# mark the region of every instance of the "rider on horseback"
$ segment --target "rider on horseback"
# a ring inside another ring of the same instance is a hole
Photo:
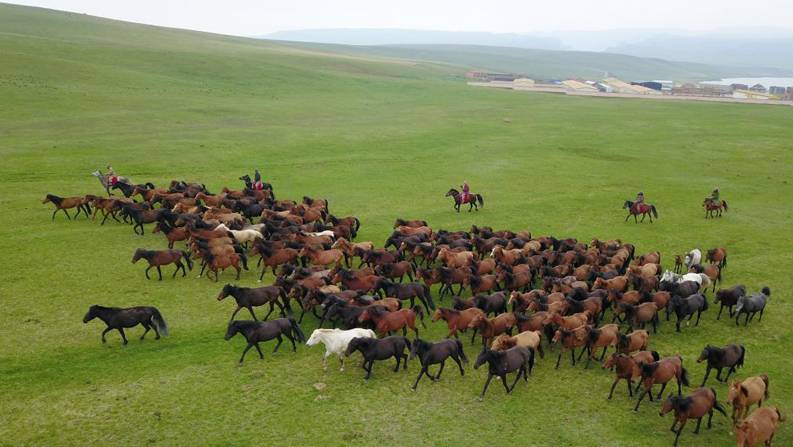
[[[255,173],[254,177],[253,188],[255,190],[262,190],[264,189],[262,180],[261,179],[261,175],[259,170],[255,168]]]
[[[712,192],[710,196],[705,199],[706,201],[710,201],[711,203],[715,205],[719,205],[720,203],[720,194],[719,189],[717,186]]]
[[[107,169],[108,171],[106,175],[111,185],[111,186],[115,186],[118,182],[118,177],[115,173],[111,165],[107,164]]]
[[[644,203],[645,200],[644,193],[640,191],[637,195],[633,206],[634,210],[634,211],[639,212],[641,207]]]
[[[461,187],[462,191],[461,199],[461,203],[467,203],[469,198],[470,188],[467,181],[464,181]]]

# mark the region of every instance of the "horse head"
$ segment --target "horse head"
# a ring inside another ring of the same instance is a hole
[[[445,197],[453,197],[459,195],[459,192],[454,188],[450,188],[445,195]]]

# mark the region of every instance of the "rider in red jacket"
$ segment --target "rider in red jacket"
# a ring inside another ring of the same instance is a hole
[[[462,192],[461,203],[466,203],[468,200],[469,195],[470,191],[470,188],[467,181],[464,181],[461,187],[462,188]]]

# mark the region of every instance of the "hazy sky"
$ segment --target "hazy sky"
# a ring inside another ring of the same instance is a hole
[[[597,30],[623,28],[669,28],[698,31],[720,28],[757,28],[770,27],[792,30],[793,0],[661,0],[654,2],[630,0],[539,0],[500,0],[484,2],[480,0],[252,0],[188,0],[12,0],[13,3],[47,7],[136,22],[246,36],[261,35],[276,31],[313,28],[395,28],[463,31],[518,32],[542,32],[572,30]]]

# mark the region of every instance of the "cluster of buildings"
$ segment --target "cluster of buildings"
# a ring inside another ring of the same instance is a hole
[[[719,98],[774,100],[793,100],[793,87],[772,86],[768,88],[759,84],[750,86],[743,84],[722,85],[710,84],[677,83],[667,80],[654,80],[626,82],[611,76],[598,81],[578,79],[554,80],[537,81],[518,74],[478,72],[468,72],[465,77],[474,84],[518,90],[552,92],[574,94],[612,94],[657,96],[661,95],[676,96],[689,96]]]

